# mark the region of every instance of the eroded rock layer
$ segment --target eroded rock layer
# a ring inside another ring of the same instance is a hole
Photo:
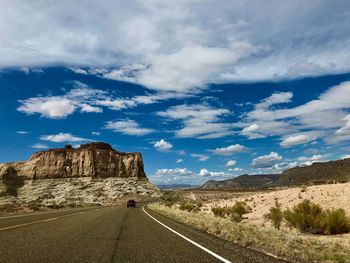
[[[0,179],[4,180],[13,179],[24,179],[22,180],[39,179],[74,178],[79,177],[106,178],[111,177],[147,179],[144,169],[141,153],[127,153],[116,151],[108,144],[100,142],[95,142],[82,145],[78,148],[73,148],[67,145],[65,148],[53,149],[38,152],[33,154],[28,161],[20,162],[16,162],[0,164]]]

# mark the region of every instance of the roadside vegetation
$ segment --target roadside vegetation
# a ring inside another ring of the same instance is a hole
[[[150,208],[171,218],[204,230],[209,233],[241,245],[250,247],[263,252],[272,254],[293,262],[350,262],[350,234],[344,234],[350,232],[350,220],[343,209],[322,209],[322,207],[308,200],[302,201],[289,209],[283,210],[278,200],[275,200],[275,205],[269,209],[269,213],[264,216],[266,221],[271,223],[271,228],[268,223],[261,226],[248,224],[246,219],[248,215],[252,210],[245,202],[237,201],[232,206],[211,206],[209,212],[204,203],[187,199],[173,193],[168,196],[164,196],[163,201],[159,203],[151,204]]]

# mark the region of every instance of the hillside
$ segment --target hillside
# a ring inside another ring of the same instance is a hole
[[[210,190],[249,189],[263,189],[271,187],[294,186],[300,185],[321,184],[336,182],[343,182],[350,181],[350,158],[345,159],[320,163],[313,163],[311,166],[297,167],[286,170],[280,174],[269,174],[249,175],[245,174],[237,177],[222,181],[209,180],[200,188]]]
[[[269,174],[251,175],[246,174],[230,179],[222,181],[208,180],[202,187],[202,189],[218,190],[239,189],[255,189],[266,188],[274,185],[279,178],[280,178],[280,174]]]

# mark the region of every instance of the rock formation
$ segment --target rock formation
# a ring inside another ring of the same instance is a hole
[[[75,149],[70,146],[64,148],[41,151],[33,154],[30,159],[24,162],[16,162],[0,164],[0,179],[4,179],[19,178],[24,180],[33,179],[49,179],[64,178],[87,177],[99,178],[116,177],[131,177],[141,179],[147,179],[144,170],[141,153],[125,153],[114,150],[109,144],[98,142],[96,143],[90,143],[82,145],[79,148]]]
[[[114,150],[109,144],[98,142],[81,145],[76,149],[69,146],[58,149],[51,149],[34,153],[28,161],[0,164],[0,214],[3,206],[13,205],[19,209],[31,210],[45,209],[49,207],[57,208],[64,207],[72,207],[96,205],[113,205],[126,198],[147,199],[161,196],[160,190],[149,182],[145,173],[141,153],[125,153]]]

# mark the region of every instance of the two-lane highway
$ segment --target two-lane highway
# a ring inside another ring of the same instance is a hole
[[[166,218],[146,209],[147,214],[139,207],[135,209],[118,206],[117,207],[64,210],[50,213],[40,213],[22,216],[0,217],[0,262],[8,263],[15,262],[120,262],[225,262],[209,253],[212,252],[228,261],[235,262],[281,262],[276,259],[252,250],[235,245]],[[198,247],[194,242],[204,248]]]

